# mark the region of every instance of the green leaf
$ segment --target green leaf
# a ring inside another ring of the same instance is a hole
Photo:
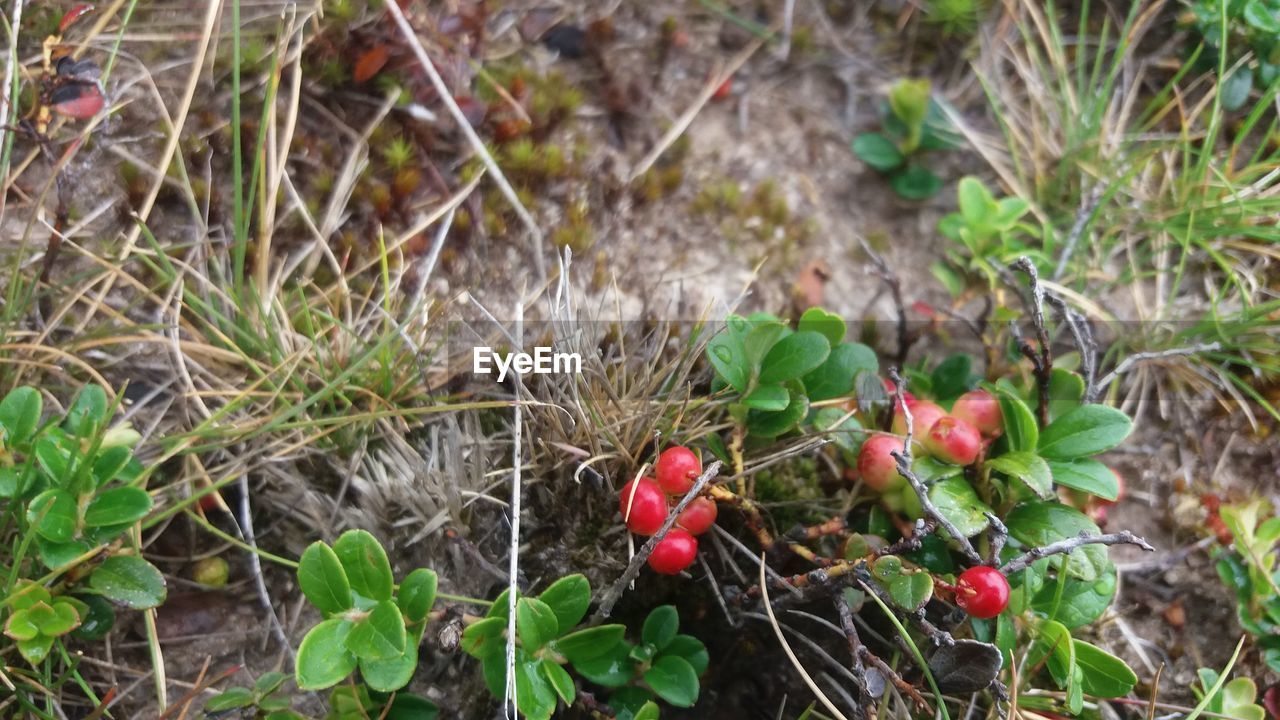
[[[1096,404],[1081,405],[1059,417],[1042,431],[1038,444],[1039,454],[1049,460],[1066,460],[1095,455],[1115,447],[1124,441],[1132,429],[1132,422],[1122,411],[1110,407]]]
[[[287,673],[272,671],[263,674],[257,678],[254,683],[254,690],[257,694],[265,696],[275,692],[288,678]]]
[[[809,408],[809,400],[798,381],[792,381],[790,389],[791,393],[790,402],[784,410],[775,412],[752,410],[747,415],[746,426],[749,433],[764,438],[776,437],[795,429],[807,416]]]
[[[1066,584],[1059,597],[1057,584],[1064,581],[1060,578],[1055,582],[1046,582],[1030,600],[1030,608],[1045,617],[1053,617],[1067,627],[1074,629],[1091,624],[1103,615],[1114,597],[1117,587],[1117,577],[1113,567],[1108,567],[1098,580],[1087,582],[1069,577],[1065,579]]]
[[[755,374],[768,353],[780,339],[790,333],[790,329],[778,319],[770,316],[765,317],[755,314],[747,321],[749,329],[743,337],[743,346],[748,363],[749,374]]]
[[[633,646],[626,642],[618,642],[608,652],[588,660],[572,661],[573,668],[585,679],[599,685],[613,688],[620,687],[631,681],[634,673],[633,664],[629,657]]]
[[[591,595],[590,583],[583,574],[574,574],[560,578],[540,594],[538,599],[550,607],[556,617],[560,633],[567,632],[578,625],[585,616],[590,605]]]
[[[827,435],[846,456],[851,464],[855,462],[866,435],[860,422],[853,416],[846,417],[846,411],[839,407],[826,407],[820,409],[815,413],[811,422],[814,429]]]
[[[576,696],[576,688],[570,675],[559,664],[544,660],[540,662],[540,670],[547,681],[567,707],[574,703]]]
[[[1036,630],[1035,638],[1028,652],[1027,663],[1030,668],[1044,663],[1058,685],[1064,688],[1070,681],[1075,664],[1074,647],[1069,630],[1059,622],[1049,620],[1041,624]]]
[[[995,388],[1001,408],[1005,436],[1012,451],[1035,451],[1039,440],[1039,432],[1035,417],[1029,407],[1019,398],[1006,388]]]
[[[516,612],[517,632],[523,648],[530,653],[534,652],[556,637],[559,629],[557,617],[551,607],[539,599],[523,597],[517,601]]]
[[[911,79],[903,77],[893,85],[889,93],[889,104],[891,111],[907,128],[909,133],[918,137],[929,111],[931,88],[930,80],[926,78]]]
[[[115,618],[115,612],[109,601],[97,595],[87,595],[81,598],[70,598],[82,604],[77,611],[81,619],[81,624],[72,633],[73,637],[81,640],[90,641],[102,640],[108,634],[114,626]]]
[[[139,488],[123,486],[110,489],[97,494],[90,502],[84,512],[83,521],[86,526],[97,527],[132,523],[146,516],[153,504],[150,495],[145,491]]]
[[[462,649],[469,655],[476,658],[482,658],[498,653],[505,648],[505,640],[503,636],[508,624],[507,618],[499,617],[491,617],[477,622],[465,628],[463,632],[461,644]]]
[[[1219,95],[1223,109],[1230,111],[1239,110],[1248,100],[1253,84],[1253,70],[1247,64],[1230,71],[1225,80],[1221,81],[1219,85]]]
[[[355,621],[345,640],[346,648],[361,659],[382,660],[399,656],[404,652],[406,641],[406,630],[403,617],[398,607],[391,601],[378,602],[362,619]]]
[[[102,450],[94,462],[93,471],[96,487],[101,487],[114,479],[121,476],[124,472],[133,463],[132,449],[127,446],[115,446]]]
[[[37,437],[34,443],[33,448],[38,464],[53,483],[61,485],[69,480],[68,472],[71,455],[71,446],[74,441],[55,429],[51,429]]]
[[[739,392],[746,391],[751,377],[751,365],[747,358],[741,338],[726,330],[719,333],[709,341],[706,350],[707,357],[719,376]]]
[[[917,165],[911,165],[893,175],[890,179],[890,184],[897,194],[905,199],[912,200],[924,200],[936,195],[941,188],[942,182],[940,178],[928,169]]]
[[[823,334],[811,331],[802,331],[786,336],[773,345],[762,361],[759,382],[763,384],[771,384],[799,378],[823,364],[832,349]]]
[[[971,537],[984,530],[990,524],[984,513],[992,512],[991,508],[980,500],[972,486],[963,478],[956,477],[937,482],[929,491],[929,497],[942,515],[955,525],[958,530],[967,537]]]
[[[357,657],[346,649],[345,641],[352,628],[351,622],[335,618],[321,622],[308,631],[298,649],[295,668],[296,682],[300,690],[320,690],[333,686],[348,677],[357,667]]]
[[[1051,461],[1047,462],[1053,481],[1061,485],[1091,494],[1107,500],[1115,500],[1119,492],[1118,480],[1110,468],[1098,461],[1090,459],[1078,459],[1066,461]]]
[[[516,665],[515,672],[515,681],[518,710],[529,720],[548,720],[556,707],[556,695],[550,684],[539,670],[542,661],[527,660]]]
[[[1100,534],[1097,525],[1086,516],[1072,508],[1055,502],[1035,502],[1020,504],[1006,516],[1005,521],[1011,536],[1029,548],[1042,546],[1082,534],[1093,535]],[[1067,555],[1067,572],[1074,577],[1087,582],[1097,581],[1110,564],[1105,547],[1098,545],[1084,545]]]
[[[389,657],[379,659],[359,658],[359,665],[361,676],[370,689],[380,692],[394,692],[406,686],[412,678],[418,663],[418,638],[414,637],[409,641],[401,652]],[[348,647],[350,644],[350,637],[348,637]]]
[[[17,646],[20,653],[27,661],[33,665],[37,665],[44,661],[47,657],[54,641],[52,637],[40,635],[30,640],[21,641],[17,641]]]
[[[855,378],[860,371],[877,372],[878,362],[874,352],[867,346],[857,343],[841,343],[834,346],[830,354],[821,366],[804,376],[803,383],[807,394],[811,401],[820,401],[848,395],[853,390]]]
[[[386,713],[384,720],[435,720],[438,716],[438,707],[428,699],[409,693],[397,693]]]
[[[61,543],[70,541],[75,535],[77,528],[77,508],[75,498],[68,492],[56,489],[50,489],[41,493],[30,501],[27,512],[27,519],[37,533],[51,542]]]
[[[693,636],[682,634],[677,634],[663,651],[662,655],[674,655],[684,658],[694,669],[697,675],[701,676],[707,669],[709,665],[709,655],[704,643]]]
[[[339,613],[352,607],[351,589],[346,574],[335,552],[327,545],[321,541],[316,541],[305,550],[300,559],[297,573],[300,588],[309,602],[323,613],[327,615]]]
[[[932,393],[937,400],[942,403],[948,403],[966,392],[972,388],[977,379],[972,370],[973,358],[966,354],[954,354],[942,361],[934,370],[931,375],[931,385]]]
[[[741,403],[747,407],[756,410],[777,412],[786,409],[790,400],[790,393],[780,385],[761,385],[748,395],[741,398]]]
[[[1084,395],[1085,389],[1084,379],[1076,373],[1062,368],[1054,368],[1051,372],[1048,391],[1049,403],[1049,415],[1051,419],[1055,419],[1079,406]],[[1037,399],[1039,395],[1037,387],[1036,394]]]
[[[205,706],[205,713],[220,713],[241,708],[247,708],[255,703],[255,694],[247,688],[236,687],[230,689],[211,698]]]
[[[103,596],[115,602],[136,610],[149,609],[163,604],[167,593],[163,576],[158,569],[142,558],[137,556],[117,555],[107,559],[90,575],[89,586]]]
[[[959,475],[963,472],[963,468],[957,465],[950,464],[926,455],[912,457],[912,471],[922,483],[927,485],[939,480]],[[907,492],[915,492],[908,487]]]
[[[363,530],[349,530],[341,535],[332,547],[343,568],[351,588],[364,597],[377,601],[391,600],[394,584],[392,571],[385,551],[372,534]]]
[[[888,591],[891,598],[898,606],[911,612],[918,610],[932,595],[934,584],[932,576],[926,572],[901,573],[888,582]]]
[[[643,642],[653,646],[660,651],[665,648],[676,637],[679,626],[679,617],[676,608],[672,605],[662,605],[652,610],[646,618],[643,625],[641,637]]]
[[[438,581],[437,573],[431,569],[420,568],[410,573],[401,584],[398,591],[396,601],[404,616],[409,622],[417,623],[425,620],[434,605],[437,593]]]
[[[1248,25],[1259,32],[1269,35],[1280,34],[1280,22],[1271,4],[1263,0],[1248,0],[1241,11],[1241,16]]]
[[[657,720],[659,716],[653,693],[642,687],[631,686],[618,689],[609,696],[609,704],[616,714],[616,720]]]
[[[13,613],[7,621],[5,627],[5,634],[17,641],[30,641],[40,635],[40,630],[32,613],[39,608],[48,608],[46,604],[42,602],[27,609],[19,610]]]
[[[858,135],[854,140],[851,147],[855,155],[877,171],[885,172],[895,169],[903,164],[905,157],[894,142],[880,133],[870,132]]]
[[[29,441],[38,426],[42,412],[42,399],[40,393],[32,387],[23,386],[14,389],[0,401],[0,424],[4,429],[4,444],[10,448]]]
[[[574,664],[594,659],[607,654],[623,641],[626,628],[620,624],[611,624],[584,629],[563,636],[554,641],[554,649]]]
[[[822,334],[833,348],[842,342],[847,332],[846,322],[838,315],[819,307],[812,307],[805,311],[798,322],[797,327],[799,331],[813,331]]]
[[[1082,670],[1082,689],[1085,694],[1103,698],[1117,698],[1126,696],[1135,686],[1138,679],[1133,670],[1119,658],[1089,643],[1073,638],[1076,665]]]
[[[52,637],[59,637],[70,632],[80,625],[81,619],[75,607],[65,600],[59,598],[49,606],[50,612],[36,621],[41,634]]]
[[[697,700],[700,688],[697,674],[692,666],[683,658],[672,655],[664,655],[659,657],[643,675],[645,683],[660,697],[667,702],[677,707],[691,707]]]
[[[9,499],[18,497],[26,493],[30,485],[30,475],[27,468],[19,467],[0,467],[0,498]]]
[[[104,426],[107,419],[108,407],[109,402],[105,391],[99,385],[87,385],[78,394],[67,411],[62,427],[68,432],[79,437],[88,437]]]
[[[1020,481],[1030,490],[1042,499],[1052,499],[1055,495],[1052,485],[1056,476],[1052,473],[1050,464],[1033,453],[1025,451],[1014,451],[986,460],[986,467]]]

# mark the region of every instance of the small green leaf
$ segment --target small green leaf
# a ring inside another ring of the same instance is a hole
[[[145,491],[139,488],[123,486],[106,490],[96,495],[86,508],[83,517],[84,525],[91,527],[99,527],[132,523],[146,516],[153,504],[150,495]]]
[[[351,589],[345,572],[335,552],[327,545],[321,541],[316,541],[305,550],[300,559],[297,572],[300,589],[309,602],[324,614],[337,614],[352,607]]]
[[[556,614],[548,605],[539,599],[523,597],[517,601],[516,620],[518,636],[525,651],[531,653],[539,649],[557,636],[559,628]]]
[[[359,665],[361,676],[370,689],[380,692],[394,692],[406,686],[412,678],[418,663],[418,639],[415,635],[406,645],[403,651],[390,657],[378,659],[359,658]]]
[[[39,535],[52,542],[61,543],[70,541],[75,535],[77,528],[77,508],[75,498],[68,492],[56,489],[50,489],[41,493],[30,501],[27,512],[28,521]]]
[[[158,569],[142,558],[135,556],[117,555],[107,559],[90,575],[89,586],[103,596],[113,601],[135,610],[141,610],[157,607],[163,603],[167,593],[163,576]]]
[[[791,381],[790,386],[790,402],[784,410],[775,412],[752,410],[747,415],[746,426],[749,433],[763,438],[777,437],[794,429],[808,416],[809,400],[803,393],[803,388],[798,381]]]
[[[1018,397],[1006,388],[996,388],[997,395],[1001,408],[1004,430],[1010,449],[1015,451],[1034,452],[1039,441],[1039,432],[1035,417],[1029,407]]]
[[[205,706],[205,713],[221,713],[253,705],[255,701],[254,693],[246,688],[236,687],[230,689],[211,698]]]
[[[762,385],[740,400],[743,405],[754,410],[769,411],[782,411],[789,405],[790,395],[786,388],[779,385]]]
[[[1117,698],[1126,696],[1136,685],[1138,678],[1132,669],[1119,658],[1089,643],[1073,638],[1076,665],[1082,670],[1082,689],[1085,694],[1103,698]]]
[[[980,180],[972,176],[966,176],[959,181],[957,188],[957,195],[960,214],[969,226],[977,227],[992,224],[998,211],[998,206],[992,194]]]
[[[1050,460],[1067,460],[1095,455],[1115,447],[1124,441],[1132,429],[1132,422],[1123,412],[1111,407],[1095,404],[1081,405],[1059,417],[1042,431],[1038,444],[1039,455]]]
[[[847,327],[845,322],[840,316],[819,307],[812,307],[805,311],[798,322],[797,327],[798,331],[813,331],[822,334],[833,348],[842,342],[847,332]]]
[[[662,655],[674,655],[684,658],[694,669],[696,673],[700,676],[706,671],[709,665],[709,655],[704,643],[693,636],[678,633],[663,651]]]
[[[889,581],[888,588],[890,596],[898,606],[911,612],[918,610],[932,595],[934,584],[932,576],[926,572],[913,572],[900,574]]]
[[[664,605],[653,609],[646,618],[643,625],[641,637],[643,642],[653,646],[660,651],[665,648],[676,637],[679,626],[679,617],[676,608],[672,605]]]
[[[555,641],[555,649],[571,662],[576,663],[594,659],[608,653],[624,639],[626,626],[619,624],[610,624],[580,630],[563,636]]]
[[[346,637],[345,644],[348,650],[361,659],[374,660],[382,660],[397,657],[404,652],[406,641],[406,630],[403,617],[398,607],[391,601],[378,602],[362,619],[355,621]]]
[[[1054,497],[1053,482],[1056,477],[1051,471],[1050,464],[1032,452],[1022,451],[1013,451],[987,460],[985,464],[990,469],[1022,482],[1026,487],[1042,499],[1050,499]]]
[[[603,655],[587,660],[572,662],[574,669],[584,678],[591,682],[606,687],[616,688],[627,684],[634,676],[634,666],[629,657],[633,646],[626,642],[619,642]]]
[[[590,583],[583,574],[573,574],[561,578],[552,584],[539,595],[538,599],[550,607],[556,617],[560,634],[577,626],[585,616],[590,605],[591,595]]]
[[[37,665],[42,662],[47,658],[55,638],[42,635],[40,635],[30,640],[17,641],[17,645],[19,652],[27,661],[33,665]]]
[[[566,706],[570,706],[574,703],[576,696],[576,688],[570,675],[558,664],[545,660],[540,663],[540,670],[548,682]]]
[[[770,317],[758,317],[754,314],[748,322],[750,329],[743,337],[743,346],[751,375],[756,373],[767,354],[780,339],[790,333],[790,329],[778,319]]]
[[[991,508],[980,500],[972,486],[964,478],[956,477],[940,481],[929,490],[929,497],[942,515],[955,525],[958,530],[967,537],[971,537],[984,530],[990,524],[984,513],[992,512]]]
[[[942,182],[940,178],[928,169],[917,165],[910,165],[894,174],[890,179],[890,185],[901,198],[912,200],[924,200],[936,195],[941,188]]]
[[[871,132],[858,135],[852,143],[852,150],[857,157],[876,170],[883,172],[890,171],[902,165],[906,159],[895,143],[881,133]]]
[[[397,596],[397,602],[403,614],[410,622],[417,623],[426,619],[435,603],[438,584],[438,577],[436,572],[430,569],[420,568],[410,573],[401,584]]]
[[[86,595],[81,598],[72,598],[83,605],[77,611],[81,619],[81,625],[73,631],[73,637],[81,640],[92,641],[100,640],[106,636],[114,626],[115,618],[115,612],[109,601],[97,595]]]
[[[878,362],[873,351],[867,346],[857,343],[839,343],[833,347],[830,354],[821,366],[804,376],[803,381],[805,390],[811,401],[820,401],[848,395],[853,390],[855,378],[860,371],[877,372]]]
[[[48,607],[44,603],[40,603],[30,608],[16,611],[10,617],[6,623],[5,634],[16,641],[26,641],[31,640],[40,635],[40,630],[32,613],[39,608]]]
[[[1258,31],[1270,35],[1280,34],[1280,22],[1272,4],[1263,0],[1247,0],[1241,12],[1241,16],[1249,26]]]
[[[931,88],[931,81],[926,78],[902,78],[893,85],[889,93],[889,104],[893,115],[907,127],[909,134],[918,137],[929,111]]]
[[[660,697],[667,702],[677,707],[692,707],[697,700],[700,688],[697,674],[692,666],[684,658],[672,655],[664,655],[659,657],[643,675],[645,683]]]
[[[556,707],[556,698],[554,690],[539,669],[541,661],[527,660],[517,664],[515,671],[516,697],[518,710],[529,720],[549,720]]]
[[[334,544],[333,549],[343,568],[351,588],[364,597],[377,601],[391,600],[394,584],[392,571],[385,551],[373,535],[363,530],[350,530],[343,533]]]
[[[106,423],[109,403],[106,393],[99,385],[87,385],[78,394],[68,409],[62,426],[68,432],[79,437],[87,437],[93,434]]]
[[[1100,534],[1097,525],[1085,515],[1074,509],[1056,502],[1033,502],[1018,505],[1006,516],[1005,521],[1012,537],[1027,547],[1038,547],[1083,534],[1090,535]],[[1099,579],[1111,565],[1104,545],[1083,545],[1067,555],[1067,572],[1074,577],[1086,582],[1093,582]]]
[[[265,696],[275,692],[289,677],[286,673],[271,671],[258,677],[254,683],[254,692],[260,695]]]
[[[1055,483],[1097,496],[1106,500],[1115,500],[1119,492],[1119,485],[1116,475],[1103,463],[1090,459],[1048,461],[1047,465]]]
[[[61,485],[69,480],[68,472],[71,455],[71,445],[74,441],[68,438],[59,430],[50,429],[36,438],[33,448],[38,464],[53,483]]]
[[[32,387],[22,386],[14,389],[0,401],[0,425],[4,430],[4,444],[10,448],[26,442],[31,438],[39,424],[42,411],[42,399],[39,392]]]
[[[1117,589],[1117,578],[1115,568],[1109,565],[1097,580],[1086,582],[1067,576],[1060,598],[1058,585],[1063,579],[1045,583],[1032,598],[1030,602],[1031,609],[1045,617],[1051,616],[1067,627],[1072,629],[1086,626],[1094,622],[1104,614],[1114,597]]]
[[[828,340],[820,333],[811,331],[795,332],[783,338],[773,345],[762,361],[759,382],[763,384],[771,384],[799,378],[823,364],[831,350]]]
[[[428,699],[409,693],[399,692],[395,696],[383,720],[437,720],[439,712],[438,707]],[[272,720],[268,718],[264,720]]]
[[[352,628],[352,623],[336,618],[321,622],[308,631],[299,647],[296,660],[296,683],[301,690],[320,690],[333,686],[348,677],[357,668],[357,657],[346,649],[345,641]]]
[[[465,653],[476,658],[483,658],[489,655],[497,653],[505,647],[504,632],[507,628],[507,618],[497,617],[491,617],[477,622],[467,627],[463,632],[461,646]]]
[[[750,381],[752,365],[748,362],[741,338],[726,330],[719,333],[707,343],[706,356],[720,377],[739,392],[745,391]]]
[[[52,637],[59,637],[70,632],[80,625],[81,620],[77,611],[73,605],[65,600],[60,599],[49,606],[50,612],[37,622],[41,634]]]
[[[931,387],[933,396],[941,403],[948,403],[971,389],[978,378],[974,374],[972,369],[973,359],[969,354],[954,354],[942,361],[931,373]]]
[[[1223,109],[1230,111],[1237,110],[1244,106],[1248,99],[1253,86],[1253,70],[1247,64],[1230,71],[1225,80],[1221,81],[1219,85],[1219,95]]]

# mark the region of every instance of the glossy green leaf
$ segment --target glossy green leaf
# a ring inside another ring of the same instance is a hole
[[[847,332],[846,322],[838,315],[819,307],[811,307],[804,312],[797,324],[798,331],[813,331],[822,334],[833,348],[842,343]]]
[[[905,159],[902,153],[894,142],[880,133],[872,132],[858,135],[852,143],[852,150],[857,157],[878,171],[885,172],[892,170],[902,165]]]
[[[334,544],[333,549],[344,570],[351,589],[365,597],[377,601],[391,600],[394,582],[391,567],[384,549],[372,534],[363,530],[350,530],[343,533]]]
[[[394,692],[406,686],[412,678],[418,663],[418,645],[416,635],[408,642],[402,651],[389,657],[379,659],[359,658],[358,662],[361,676],[370,689],[380,692]],[[350,645],[350,636],[347,643]]]
[[[676,608],[672,605],[662,605],[652,610],[646,618],[643,625],[641,638],[644,643],[651,645],[660,651],[665,648],[676,637],[679,626],[679,617]]]
[[[139,610],[157,607],[163,603],[167,593],[164,579],[159,570],[142,558],[136,556],[118,555],[106,559],[89,577],[89,586],[104,597],[132,609]]]
[[[572,663],[576,672],[589,681],[602,686],[614,688],[626,685],[634,676],[634,665],[629,658],[632,647],[629,643],[619,642],[610,650],[604,654],[591,659]]]
[[[798,381],[793,381],[788,388],[791,394],[789,403],[783,411],[773,412],[753,410],[747,414],[746,426],[749,433],[764,438],[777,437],[796,428],[807,416],[809,408],[809,401]]]
[[[81,437],[88,437],[105,425],[108,419],[109,401],[105,391],[98,385],[87,385],[77,395],[68,409],[62,426],[68,432]]]
[[[1054,497],[1053,482],[1055,478],[1048,463],[1034,453],[1025,451],[1014,451],[986,460],[986,466],[990,469],[1017,480],[1042,499],[1050,499]]]
[[[86,507],[83,518],[84,524],[91,527],[126,524],[132,523],[146,516],[151,510],[153,503],[149,493],[139,488],[123,486],[109,489],[98,493]]]
[[[360,659],[382,660],[399,656],[404,652],[406,640],[406,630],[403,617],[398,607],[391,601],[378,602],[363,618],[355,621],[346,638],[345,646]]]
[[[805,375],[803,379],[805,390],[811,401],[820,401],[849,395],[853,391],[855,378],[860,371],[876,372],[879,366],[873,350],[859,343],[839,343],[833,347],[830,354],[821,366]]]
[[[504,633],[508,626],[507,618],[497,617],[490,617],[472,624],[463,631],[461,646],[464,652],[476,658],[482,658],[498,653],[505,648],[505,642]]]
[[[662,655],[674,655],[684,658],[694,669],[697,675],[701,676],[707,669],[709,665],[709,655],[704,643],[693,636],[678,633],[662,651]]]
[[[228,711],[251,706],[255,701],[255,694],[247,688],[235,687],[216,695],[207,702],[204,709],[206,713],[222,713]]]
[[[296,682],[300,690],[321,690],[332,686],[347,678],[357,668],[357,657],[346,649],[345,641],[352,628],[351,622],[335,618],[321,622],[308,631],[298,649],[295,668]]]
[[[626,628],[620,624],[611,624],[587,628],[562,636],[555,641],[555,649],[571,662],[576,663],[594,659],[608,653],[621,643],[624,637]]]
[[[351,589],[344,569],[335,552],[327,545],[320,541],[315,541],[305,550],[300,559],[297,574],[300,588],[309,602],[324,614],[336,614],[352,607]]]
[[[745,391],[750,381],[751,373],[751,365],[747,358],[742,339],[727,331],[721,331],[709,341],[706,350],[706,356],[720,377],[739,392]]]
[[[1060,596],[1057,584],[1061,579],[1044,582],[1034,594],[1029,603],[1032,610],[1044,617],[1052,617],[1067,627],[1072,629],[1086,626],[1094,622],[1104,614],[1114,598],[1117,587],[1116,570],[1109,566],[1097,580],[1086,582],[1068,576]]]
[[[754,316],[748,323],[749,329],[743,337],[743,346],[750,373],[754,374],[759,368],[767,355],[777,342],[790,333],[790,329],[778,319],[770,317],[766,318]]]
[[[1021,399],[1005,388],[997,388],[997,395],[1001,408],[1005,436],[1011,450],[1018,451],[1035,452],[1039,440],[1039,432],[1037,422],[1031,410]]]
[[[760,384],[771,384],[799,378],[823,364],[832,350],[827,340],[822,334],[812,331],[796,332],[781,339],[771,348],[762,361],[759,379]]]
[[[1086,516],[1070,507],[1054,502],[1022,503],[1006,516],[1005,521],[1011,536],[1027,547],[1039,547],[1082,534],[1095,535],[1100,534],[1097,525]],[[1106,569],[1111,567],[1105,547],[1098,545],[1085,545],[1076,549],[1068,555],[1067,570],[1070,575],[1085,582],[1097,581]]]
[[[566,632],[577,626],[585,616],[590,605],[591,597],[590,583],[583,574],[573,574],[561,578],[553,583],[539,595],[539,599],[549,607],[555,615],[560,633]]]
[[[973,370],[973,357],[967,354],[954,354],[942,361],[931,373],[931,388],[933,396],[941,403],[949,403],[972,388],[978,379]]]
[[[540,663],[539,669],[547,681],[567,707],[574,703],[576,696],[576,689],[573,681],[569,674],[558,664],[545,660]]]
[[[14,640],[21,641],[31,640],[40,635],[40,629],[36,622],[36,617],[32,614],[38,614],[39,609],[48,607],[46,603],[40,602],[32,607],[14,612],[5,623],[5,634]]]
[[[939,481],[929,491],[929,497],[942,515],[955,525],[958,530],[967,537],[972,537],[985,529],[990,524],[984,513],[992,512],[991,508],[981,501],[971,485],[964,478],[957,477]]]
[[[73,631],[72,636],[80,640],[91,641],[101,640],[113,629],[115,621],[115,611],[109,601],[97,595],[86,595],[72,599],[81,603],[78,613],[81,619],[81,624]]]
[[[523,648],[530,653],[540,648],[558,635],[559,627],[555,612],[545,603],[538,599],[523,597],[517,601],[516,614],[517,632]]]
[[[1038,454],[1050,460],[1066,460],[1095,455],[1115,447],[1124,441],[1132,430],[1132,422],[1122,411],[1095,403],[1078,407],[1062,415],[1042,431],[1038,444]]]
[[[42,635],[54,637],[59,637],[70,632],[80,625],[81,621],[80,615],[71,603],[59,598],[49,605],[49,612],[41,615],[36,622]]]
[[[77,528],[77,506],[74,496],[65,490],[50,489],[41,493],[31,500],[27,509],[27,520],[39,535],[50,541],[59,543],[71,540],[75,535]]]
[[[426,619],[434,605],[437,593],[438,583],[438,576],[434,570],[421,568],[410,573],[402,582],[397,593],[396,600],[405,618],[414,623],[421,622]]]
[[[1053,481],[1061,485],[1094,495],[1107,500],[1115,500],[1119,492],[1118,480],[1110,468],[1098,461],[1090,459],[1078,459],[1066,461],[1049,461],[1048,465]]]
[[[4,444],[11,448],[18,444],[25,443],[31,438],[38,426],[43,409],[41,394],[32,387],[23,386],[14,389],[0,401],[0,425],[4,430]]]
[[[902,573],[888,581],[887,587],[890,597],[898,606],[911,612],[915,612],[932,597],[934,586],[933,577],[926,572]]]
[[[741,399],[741,403],[749,409],[775,412],[786,409],[790,401],[790,395],[786,388],[779,385],[762,385]]]
[[[1132,669],[1119,658],[1089,643],[1074,638],[1073,643],[1076,664],[1082,670],[1082,689],[1084,693],[1092,696],[1106,698],[1117,698],[1126,696],[1136,685],[1138,678]]]
[[[692,666],[684,658],[672,655],[664,655],[659,657],[643,675],[645,683],[662,699],[676,707],[691,707],[697,700],[700,689],[697,674]]]
[[[23,641],[17,641],[17,645],[19,652],[27,661],[33,665],[37,665],[43,662],[48,656],[55,638],[43,635],[40,635],[32,639]]]
[[[549,720],[556,707],[556,698],[555,691],[540,670],[541,660],[527,660],[516,665],[515,674],[517,707],[527,720]]]
[[[890,185],[898,195],[905,199],[912,200],[923,200],[935,196],[942,187],[942,180],[927,168],[916,165],[910,165],[895,173],[890,179]]]

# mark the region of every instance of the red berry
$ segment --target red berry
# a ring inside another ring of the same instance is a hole
[[[712,99],[716,101],[721,101],[727,99],[731,96],[733,88],[733,81],[732,76],[724,80],[716,89],[712,95]]]
[[[907,407],[912,415],[912,428],[914,437],[919,438],[925,436],[936,421],[947,414],[943,408],[930,401],[917,400],[906,402]],[[891,430],[896,434],[905,435],[906,431],[905,416],[900,409],[896,409]]]
[[[623,488],[620,495],[620,510],[630,531],[640,535],[651,536],[660,530],[667,516],[666,498],[658,484],[651,478],[646,477],[627,483]]]
[[[956,400],[953,406],[951,414],[955,417],[968,423],[977,429],[983,436],[992,436],[997,434],[1002,430],[1003,422],[999,402],[992,394],[984,390],[975,390],[966,393]]]
[[[896,398],[896,386],[890,379],[884,379],[883,381],[886,393],[891,398]],[[904,390],[903,395],[904,400],[910,408],[916,401],[915,396],[911,393]]]
[[[663,491],[672,495],[684,495],[689,491],[702,471],[700,460],[691,450],[682,446],[673,446],[661,453],[656,463],[655,473],[657,480]]]
[[[667,575],[675,575],[687,568],[694,560],[697,550],[697,540],[688,532],[679,528],[673,528],[654,548],[648,559],[649,566],[656,572]]]
[[[859,474],[869,487],[877,491],[884,492],[901,486],[907,481],[897,470],[896,460],[891,453],[903,451],[903,438],[887,434],[874,434],[866,439],[859,453],[857,464]]]
[[[677,518],[677,525],[694,535],[699,535],[710,529],[715,522],[718,511],[715,501],[707,497],[698,497],[690,502]]]
[[[945,462],[961,465],[970,465],[976,460],[981,448],[981,436],[973,426],[952,416],[944,416],[936,421],[922,442],[926,450],[935,457]]]
[[[1006,578],[995,568],[984,566],[974,566],[961,573],[957,581],[955,595],[956,603],[970,615],[982,619],[992,618],[1000,614],[1008,604],[1010,593],[1010,587]]]

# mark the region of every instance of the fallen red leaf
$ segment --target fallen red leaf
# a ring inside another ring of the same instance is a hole
[[[72,25],[79,20],[82,16],[91,12],[95,9],[93,5],[88,3],[84,3],[75,6],[70,10],[64,14],[59,24],[59,34],[63,33]]]
[[[352,76],[354,81],[358,83],[364,83],[376,75],[386,64],[389,58],[389,52],[385,45],[377,45],[364,53],[358,58],[354,66]]]

